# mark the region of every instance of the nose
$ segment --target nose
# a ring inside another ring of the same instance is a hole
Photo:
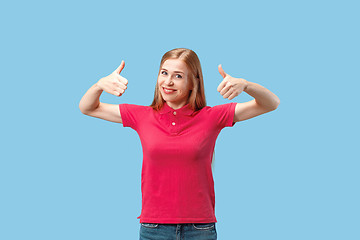
[[[173,83],[171,79],[171,76],[168,76],[165,80],[165,84],[168,85],[173,85]]]

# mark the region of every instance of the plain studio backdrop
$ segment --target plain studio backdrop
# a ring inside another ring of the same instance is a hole
[[[93,84],[116,69],[124,59],[126,64],[122,74],[130,82],[124,96],[116,97],[105,92],[99,100],[109,103],[151,104],[161,57],[166,51],[180,47],[190,48],[198,54],[202,65],[208,106],[237,102],[251,101],[252,97],[244,93],[232,100],[223,99],[216,89],[222,79],[217,68],[219,63],[229,75],[260,84],[276,94],[282,100],[277,110],[255,118],[237,123],[231,128],[226,128],[220,133],[215,150],[214,178],[215,184],[218,239],[270,240],[279,240],[360,239],[359,182],[359,69],[359,7],[355,1],[274,1],[97,1],[16,1],[0,3],[1,45],[1,141],[0,182],[0,240],[21,240],[138,239],[141,204],[141,184],[142,148],[136,131],[121,125],[83,115],[78,108],[80,99]]]

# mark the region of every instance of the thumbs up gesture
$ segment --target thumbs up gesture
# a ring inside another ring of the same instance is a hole
[[[221,64],[218,67],[219,72],[223,78],[223,80],[219,85],[217,89],[217,90],[223,97],[228,99],[231,100],[237,96],[246,89],[247,85],[247,81],[245,79],[232,77],[223,70]]]
[[[125,61],[122,61],[119,67],[113,72],[109,75],[105,77],[100,79],[97,83],[97,84],[100,88],[106,92],[107,92],[116,96],[120,96],[124,93],[127,88],[128,80],[120,75],[120,74],[123,69],[125,65]]]

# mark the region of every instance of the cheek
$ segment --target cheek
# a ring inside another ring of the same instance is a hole
[[[161,83],[161,79],[159,78],[158,77],[157,82],[158,87],[160,87]]]
[[[158,76],[158,80],[156,81],[160,84],[162,84],[166,81],[166,77],[162,76]]]
[[[187,91],[192,89],[191,85],[193,85],[189,82],[186,82],[188,83],[184,86],[184,90],[186,90]]]

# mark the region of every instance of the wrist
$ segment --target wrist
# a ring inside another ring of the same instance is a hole
[[[94,88],[98,91],[102,91],[104,90],[100,87],[99,82],[98,82],[94,84]],[[100,80],[99,79],[99,81],[100,81]]]
[[[246,91],[249,84],[249,82],[247,80],[243,79],[244,83],[245,86],[243,91],[247,92]]]

